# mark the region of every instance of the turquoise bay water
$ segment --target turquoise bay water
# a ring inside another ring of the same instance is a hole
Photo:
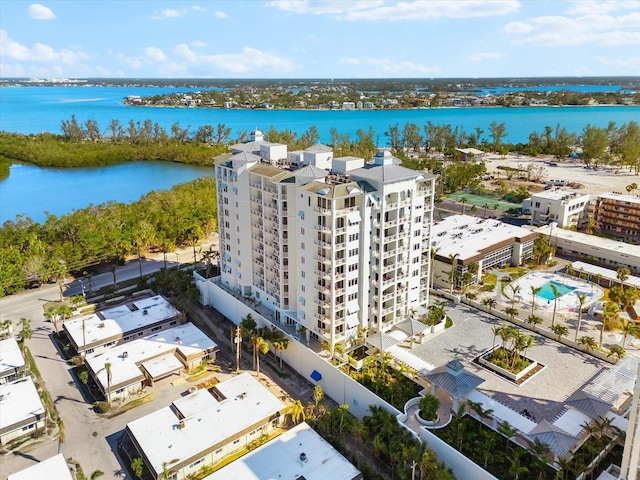
[[[478,107],[401,110],[338,111],[314,110],[233,110],[198,108],[131,107],[123,105],[123,99],[129,95],[151,95],[187,91],[187,89],[140,87],[0,87],[0,103],[2,107],[0,118],[0,130],[22,133],[60,132],[60,122],[74,115],[81,122],[94,118],[104,132],[112,118],[126,124],[131,119],[141,122],[148,118],[169,130],[176,121],[193,132],[201,125],[222,123],[232,128],[232,138],[240,131],[250,131],[257,128],[267,131],[271,125],[278,130],[289,129],[300,134],[313,125],[317,127],[323,142],[330,142],[330,130],[335,127],[339,133],[348,133],[355,139],[357,130],[373,127],[379,147],[386,146],[388,139],[384,134],[390,125],[412,123],[422,127],[429,121],[435,124],[447,124],[464,128],[468,133],[480,126],[488,137],[489,126],[491,122],[505,123],[508,142],[526,142],[531,131],[541,132],[547,126],[561,125],[571,132],[580,133],[587,124],[605,128],[611,120],[619,125],[633,120],[640,121],[640,106],[628,107],[613,106],[591,107],[546,107],[524,108]]]
[[[555,285],[555,286],[558,291],[558,298],[574,290],[574,287],[570,287],[554,281],[549,281],[543,285],[541,291],[536,295],[547,300],[552,301],[556,298],[552,289],[551,290],[551,285]]]
[[[205,176],[213,176],[213,168],[188,166],[166,162],[133,162],[113,166],[69,169],[57,168],[44,168],[30,165],[16,164],[12,165],[9,177],[0,182],[0,224],[8,220],[14,220],[16,215],[25,215],[37,222],[43,222],[46,218],[45,211],[59,216],[92,204],[96,205],[110,201],[128,203],[137,200],[143,195],[153,190],[166,190],[177,184],[187,182]]]
[[[422,127],[429,121],[435,124],[450,124],[471,133],[476,126],[484,129],[487,138],[490,122],[505,123],[509,142],[526,142],[531,131],[541,132],[548,125],[554,127],[559,124],[571,132],[580,133],[586,124],[605,127],[613,120],[618,125],[634,120],[640,122],[640,107],[619,107],[461,108],[441,108],[413,110],[323,111],[293,110],[289,111],[231,110],[196,108],[131,107],[123,105],[123,99],[131,94],[141,96],[193,91],[202,89],[139,87],[4,87],[0,88],[0,130],[28,134],[44,132],[61,133],[60,123],[74,115],[81,123],[89,119],[95,120],[104,132],[113,118],[126,126],[130,119],[141,122],[148,118],[169,130],[176,121],[193,133],[199,126],[223,124],[232,129],[231,138],[237,138],[239,132],[259,128],[266,131],[272,126],[278,130],[288,129],[300,134],[312,126],[316,126],[323,142],[330,142],[332,128],[355,139],[357,130],[373,128],[377,145],[385,147],[388,139],[384,134],[390,125],[412,123]],[[88,205],[110,201],[129,202],[152,190],[160,190],[206,175],[212,175],[212,170],[175,164],[143,162],[115,166],[81,169],[56,169],[14,164],[9,178],[0,181],[0,223],[23,213],[36,221],[45,220],[45,210],[57,216]]]

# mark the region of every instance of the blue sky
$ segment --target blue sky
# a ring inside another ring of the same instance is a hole
[[[10,77],[279,78],[323,78],[597,76],[640,75],[640,0],[547,0],[338,0],[135,1],[44,1],[40,4],[22,0],[2,0],[0,7],[0,77]]]

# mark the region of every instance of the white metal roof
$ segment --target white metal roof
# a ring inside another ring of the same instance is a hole
[[[573,269],[577,272],[584,272],[594,276],[599,275],[603,278],[611,281],[615,283],[619,282],[617,275],[617,271],[594,265],[580,261],[576,261],[572,263]],[[622,283],[628,286],[633,286],[640,289],[640,277],[631,275]]]
[[[25,362],[16,339],[12,337],[0,341],[0,376],[9,371],[24,367]]]
[[[10,383],[0,385],[0,430],[11,426],[17,423],[31,419],[38,415],[45,413],[41,400],[33,381],[29,376]]]
[[[436,249],[438,256],[446,257],[457,253],[462,261],[480,254],[481,251],[506,240],[522,238],[532,235],[531,231],[517,226],[511,225],[495,219],[484,219],[467,215],[454,215],[444,219],[433,225],[432,230],[432,247]]]
[[[468,398],[474,402],[482,404],[483,408],[493,410],[492,415],[498,419],[503,421],[507,421],[511,426],[521,432],[526,433],[530,431],[538,425],[536,423],[514,411],[484,394],[478,391],[474,391]]]
[[[174,371],[177,367],[178,360],[173,356],[173,352],[179,351],[186,357],[206,351],[217,348],[217,344],[193,324],[187,323],[112,348],[100,353],[87,356],[85,360],[96,375],[103,388],[107,386],[107,374],[104,366],[107,362],[111,364],[111,385],[128,384],[141,380],[142,373],[139,368],[139,364],[144,364],[153,370],[155,377]],[[168,356],[172,356],[173,360],[168,360]]]
[[[244,430],[284,409],[285,405],[249,373],[244,373],[219,384],[215,387],[226,399],[197,411],[184,419],[184,428],[176,428],[180,421],[172,407],[166,407],[129,423],[127,427],[157,473],[163,472],[163,463],[171,462],[168,467],[199,455],[210,447],[235,436]]]
[[[60,453],[27,468],[8,476],[7,480],[34,480],[38,479],[55,480],[73,480],[73,479],[63,455]]]
[[[65,322],[64,328],[73,339],[74,343],[81,348],[86,344],[88,345],[121,335],[125,337],[127,333],[177,316],[178,312],[163,296],[158,296],[137,300],[128,304],[110,308],[100,311],[88,316]],[[84,334],[82,324],[83,318],[85,323]]]
[[[301,423],[264,445],[238,459],[209,476],[204,480],[263,480],[268,479],[295,480],[301,478],[308,480],[353,480],[359,477],[360,471],[354,466],[331,445],[305,423]]]

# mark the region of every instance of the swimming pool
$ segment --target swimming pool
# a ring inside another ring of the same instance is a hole
[[[554,281],[550,281],[541,286],[541,290],[535,295],[550,301],[555,299],[554,293],[551,287],[551,284],[555,286],[558,292],[558,298],[576,289],[574,287],[570,287]]]

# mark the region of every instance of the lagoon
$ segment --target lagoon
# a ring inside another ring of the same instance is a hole
[[[0,87],[0,103],[2,107],[0,130],[25,134],[35,134],[43,132],[61,133],[60,123],[74,115],[80,123],[93,118],[104,132],[113,118],[125,125],[131,120],[143,122],[147,118],[169,130],[176,121],[193,133],[199,126],[223,124],[232,129],[231,138],[237,138],[240,131],[250,131],[256,128],[266,131],[272,126],[280,131],[286,129],[301,134],[311,126],[317,126],[321,142],[330,143],[332,128],[355,139],[359,129],[374,129],[377,146],[386,147],[389,139],[384,135],[390,125],[414,123],[422,128],[429,121],[435,124],[449,124],[471,133],[476,126],[482,128],[487,139],[490,122],[505,123],[507,135],[505,142],[527,142],[531,131],[543,132],[545,126],[561,125],[570,132],[580,133],[587,124],[605,128],[612,121],[619,125],[632,121],[640,121],[640,106],[554,107],[508,108],[492,107],[436,108],[405,110],[370,110],[348,111],[310,110],[233,110],[198,108],[166,108],[125,106],[122,101],[129,95],[147,96],[204,89],[164,87],[54,86],[48,87]],[[59,216],[80,208],[109,201],[130,202],[151,191],[167,189],[176,184],[192,180],[202,175],[213,175],[212,169],[157,162],[141,162],[114,166],[76,169],[43,168],[29,165],[13,165],[9,177],[0,182],[0,224],[22,213],[37,221],[45,221],[45,211]]]
[[[46,212],[60,216],[75,210],[84,208],[91,204],[95,205],[111,201],[127,203],[137,200],[143,195],[154,190],[166,190],[177,184],[194,180],[203,176],[214,176],[213,168],[189,166],[175,163],[161,162],[133,162],[112,166],[68,169],[60,168],[45,168],[31,165],[19,164],[12,165],[9,177],[0,182],[0,225],[8,220],[14,220],[17,215],[25,215],[40,223],[46,220]]]

